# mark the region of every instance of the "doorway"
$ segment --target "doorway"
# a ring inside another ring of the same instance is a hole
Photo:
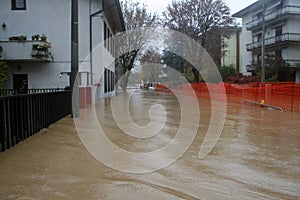
[[[27,93],[28,87],[28,74],[13,74],[13,89],[19,91],[21,93]]]

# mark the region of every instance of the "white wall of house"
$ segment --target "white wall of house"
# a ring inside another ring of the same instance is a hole
[[[284,5],[299,5],[299,0],[285,0],[284,3]]]
[[[68,85],[69,80],[60,79],[59,73],[65,71],[70,71],[70,42],[68,38],[70,38],[70,15],[67,14],[70,13],[70,3],[66,1],[54,0],[49,1],[43,0],[31,0],[26,2],[27,10],[11,10],[11,0],[0,1],[0,18],[6,25],[6,29],[0,31],[0,40],[7,40],[11,36],[15,36],[26,35],[28,40],[31,40],[31,36],[35,34],[45,34],[48,38],[47,40],[53,45],[51,50],[54,57],[54,62],[48,63],[39,62],[37,63],[9,63],[11,70],[11,74],[16,73],[29,74],[29,87],[43,88],[50,87],[64,87]],[[12,88],[12,75],[6,85],[8,88]],[[33,80],[36,76],[38,79]]]
[[[300,44],[292,44],[294,45],[290,45],[288,49],[283,49],[282,54],[283,59],[288,60],[300,60]]]
[[[252,43],[248,41],[252,41],[252,33],[251,31],[247,31],[246,27],[246,23],[252,20],[252,16],[249,12],[248,14],[244,16],[242,23],[242,32],[241,47],[242,59],[242,63],[240,71],[241,73],[245,73],[246,75],[247,71],[246,66],[250,64],[252,60],[252,53],[247,51],[246,46],[248,43]]]
[[[286,23],[283,27],[284,34],[285,33],[298,33],[300,32],[299,19],[299,18],[290,17],[286,22]]]
[[[225,55],[221,61],[221,65],[224,66],[232,65],[233,64],[235,66],[239,65],[241,69],[242,61],[242,55],[240,50],[239,55],[237,55],[237,34],[239,34],[239,43],[240,47],[239,47],[241,50],[241,42],[242,32],[240,31],[236,32],[235,30],[234,32],[229,39],[223,38],[225,44],[227,45],[224,50],[226,51]],[[237,62],[237,56],[239,56],[239,63],[235,63]],[[240,72],[240,69],[239,70]]]
[[[6,40],[10,37],[23,35],[27,36],[27,40],[31,40],[31,36],[37,34],[44,34],[48,37],[47,41],[51,43],[51,52],[54,58],[53,62],[29,62],[9,63],[11,75],[5,84],[6,88],[13,88],[13,74],[28,74],[28,88],[63,88],[69,85],[69,76],[65,73],[60,76],[62,72],[71,72],[71,1],[63,0],[26,0],[26,10],[11,10],[11,0],[2,0],[0,3],[0,15],[1,23],[6,23],[6,29],[0,29],[0,41]],[[91,68],[90,59],[90,14],[102,10],[102,0],[79,0],[79,71],[82,72],[90,72]],[[94,81],[89,83],[87,81],[88,74],[84,73],[82,75],[81,83],[84,86],[92,85],[99,81],[101,85],[98,89],[98,93],[99,97],[110,96],[114,92],[104,93],[103,87],[104,85],[103,78],[99,77],[104,70],[105,66],[115,72],[114,63],[106,66],[104,59],[114,60],[111,54],[108,53],[104,48],[102,52],[97,52],[93,54],[93,69],[95,73],[93,76]],[[105,16],[101,13],[92,18],[92,49],[102,45],[103,48],[104,33],[103,32]]]

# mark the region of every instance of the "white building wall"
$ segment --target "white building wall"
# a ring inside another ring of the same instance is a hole
[[[292,44],[294,45],[290,45],[288,49],[283,49],[282,54],[282,58],[285,60],[300,60],[300,44]]]
[[[299,18],[290,17],[286,22],[285,26],[283,28],[284,33],[298,33],[300,32],[299,19]]]
[[[26,0],[26,10],[11,11],[11,1],[7,0],[0,2],[0,18],[7,26],[5,30],[0,29],[0,40],[7,40],[11,36],[18,36],[23,35],[27,36],[27,40],[31,40],[31,36],[37,34],[46,34],[48,38],[47,41],[52,44],[51,52],[54,58],[54,62],[18,63],[9,63],[11,71],[11,75],[9,79],[6,83],[6,88],[13,88],[12,74],[28,74],[28,88],[63,88],[69,85],[69,77],[66,73],[60,76],[60,72],[71,72],[71,1],[63,0]],[[101,1],[79,0],[79,45],[80,49],[79,54],[79,71],[82,72],[90,71],[90,58],[89,54],[90,48],[90,14],[102,10]],[[103,15],[101,14],[94,17],[92,21],[93,48],[97,47],[99,44],[103,46]],[[98,71],[102,71],[105,66],[103,62],[103,58],[109,58],[113,60],[111,55],[95,54],[92,58],[96,60],[93,63],[93,70]],[[86,75],[83,75],[82,82],[84,86],[88,85]],[[103,89],[103,78],[100,88],[102,91],[100,96],[104,96]],[[114,64],[109,66],[114,72]],[[98,78],[95,73],[93,77],[94,80]]]
[[[285,0],[284,3],[284,5],[294,5],[299,6],[299,0]]]
[[[242,60],[242,64],[240,68],[240,72],[243,73],[247,73],[247,71],[246,66],[250,64],[252,60],[252,53],[247,51],[246,46],[247,44],[252,42],[252,33],[251,31],[247,31],[246,27],[246,23],[250,22],[252,20],[252,16],[250,13],[245,16],[244,17],[242,23],[242,33],[241,46]]]
[[[11,10],[11,1],[5,0],[7,1],[1,1],[0,5],[0,18],[6,25],[6,29],[0,31],[0,40],[7,40],[11,36],[18,36],[23,35],[27,36],[27,40],[31,40],[31,36],[37,34],[44,34],[48,37],[47,39],[52,45],[51,51],[54,56],[54,62],[48,63],[9,63],[11,70],[11,74],[15,73],[28,74],[29,88],[64,87],[68,85],[69,81],[68,79],[59,79],[59,72],[70,71],[70,51],[71,43],[69,39],[70,37],[70,14],[70,4],[68,1],[54,0],[49,1],[45,0],[31,0],[26,2],[26,10],[19,10],[15,11]],[[12,75],[6,84],[8,88],[12,88]]]

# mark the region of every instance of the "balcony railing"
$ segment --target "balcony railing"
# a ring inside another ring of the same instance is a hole
[[[258,64],[250,64],[246,66],[247,72],[251,72],[257,70],[258,66]]]
[[[289,60],[284,60],[289,67],[293,67],[300,68],[300,60],[296,60],[288,59]]]
[[[300,60],[292,59],[285,59],[283,60],[284,62],[286,67],[299,68],[300,68]],[[260,63],[257,63],[257,61],[251,61],[251,64],[248,64],[246,67],[247,71],[250,72],[257,70],[260,68]],[[271,67],[272,66],[269,62],[269,64],[265,63],[266,68],[267,67]]]
[[[53,57],[50,50],[51,50],[51,44],[47,42],[41,41],[29,41],[25,40],[27,41],[0,41],[0,47],[2,47],[0,50],[0,61],[9,61],[16,62],[20,61],[41,62],[49,62],[53,60]]]
[[[266,46],[278,43],[290,41],[288,42],[300,42],[300,34],[298,33],[286,33],[279,36],[276,36],[265,39],[265,46]],[[254,42],[246,45],[246,49],[249,51],[257,48],[261,48],[262,44],[262,41],[257,41],[259,42]]]
[[[289,14],[300,14],[300,7],[298,6],[287,6],[282,9],[279,10],[265,15],[265,22],[267,22],[280,17]],[[254,20],[251,20],[253,21],[247,23],[246,26],[247,29],[250,29],[257,26],[261,24],[263,20],[262,17]]]

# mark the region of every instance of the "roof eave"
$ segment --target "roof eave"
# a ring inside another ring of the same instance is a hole
[[[125,31],[125,25],[123,16],[119,0],[103,0],[103,6],[104,14],[106,15],[107,19],[108,22],[113,30],[114,34],[118,32],[122,32]]]
[[[232,17],[241,18],[247,14],[248,13],[252,11],[253,10],[258,9],[256,8],[260,6],[260,0],[256,2],[241,10],[236,13],[233,14]]]

